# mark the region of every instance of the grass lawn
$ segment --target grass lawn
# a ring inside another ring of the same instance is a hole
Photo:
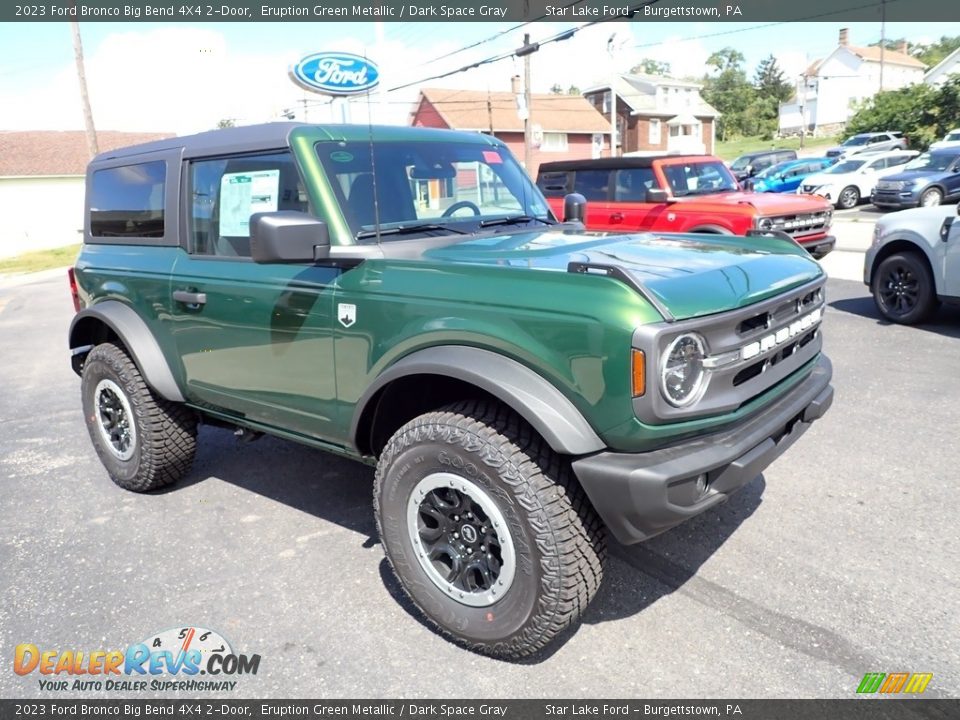
[[[718,140],[715,144],[715,154],[723,160],[730,161],[745,153],[766,150],[773,148],[800,150],[800,137],[793,137],[771,140],[762,140],[758,137],[746,137],[723,142]],[[822,150],[835,145],[839,142],[836,138],[806,137],[804,141],[804,151]]]
[[[80,250],[80,243],[67,246],[39,251],[25,253],[8,258],[0,259],[0,274],[17,273],[26,273],[67,266],[73,264]]]

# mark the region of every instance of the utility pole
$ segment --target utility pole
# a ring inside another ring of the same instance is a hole
[[[885,54],[885,0],[882,0],[881,5],[881,31],[880,56],[879,90],[882,92],[884,88],[884,76]]]
[[[531,86],[531,80],[530,53],[523,55],[524,65],[524,95],[526,110],[526,116],[524,120],[524,165],[527,173],[531,173],[532,163],[532,110],[531,103],[532,99]],[[529,33],[525,33],[523,39],[525,48],[530,46],[530,37]]]
[[[83,51],[79,27],[77,20],[71,20],[71,27],[73,38],[73,44],[85,124],[88,152],[91,158],[98,154],[98,144],[88,92],[85,74]]]
[[[802,76],[801,85],[801,89],[798,95],[800,107],[801,128],[800,129],[800,142],[799,149],[804,149],[804,142],[806,131],[806,100],[808,76],[805,72]]]

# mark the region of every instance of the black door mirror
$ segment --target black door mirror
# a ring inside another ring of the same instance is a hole
[[[583,224],[585,220],[586,204],[586,199],[581,193],[571,193],[564,196],[563,215],[563,222],[577,222]]]
[[[310,263],[329,257],[330,246],[329,233],[326,223],[300,211],[276,211],[278,212],[256,213],[250,217],[250,242],[252,259],[258,263]]]
[[[669,202],[669,196],[666,190],[658,188],[647,188],[645,192],[644,201],[647,203],[657,203],[657,204]]]

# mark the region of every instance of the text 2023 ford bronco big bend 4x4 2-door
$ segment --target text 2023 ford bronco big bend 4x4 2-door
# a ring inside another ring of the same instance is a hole
[[[271,124],[180,137],[98,155],[88,168],[85,243],[71,275],[77,311],[68,336],[90,437],[111,478],[123,488],[144,492],[173,482],[190,468],[199,421],[275,434],[376,465],[373,506],[385,552],[405,591],[438,628],[476,650],[508,658],[533,653],[580,616],[600,584],[607,530],[623,543],[640,542],[716,505],[763,470],[827,410],[832,400],[831,365],[820,349],[825,275],[808,253],[784,236],[722,237],[585,232],[581,197],[569,197],[569,222],[557,223],[544,198],[499,140],[485,135],[410,128]]]

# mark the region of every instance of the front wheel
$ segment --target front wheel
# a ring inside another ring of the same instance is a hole
[[[478,652],[511,659],[534,653],[579,618],[599,588],[606,549],[605,530],[564,458],[559,456],[515,413],[495,403],[470,401],[420,416],[405,425],[390,439],[378,463],[374,490],[375,514],[386,555],[403,588],[428,619],[444,633]]]
[[[837,206],[840,209],[850,209],[855,207],[860,201],[860,190],[855,186],[848,186],[842,190],[838,197]]]
[[[937,188],[930,188],[922,193],[920,197],[920,205],[924,207],[930,207],[939,206],[943,200],[943,193]]]
[[[885,258],[875,270],[872,280],[872,291],[877,308],[886,319],[899,324],[915,324],[923,321],[931,314],[937,303],[933,278],[924,260],[915,253],[897,253]]]

